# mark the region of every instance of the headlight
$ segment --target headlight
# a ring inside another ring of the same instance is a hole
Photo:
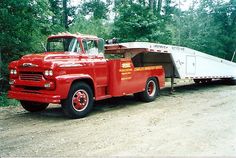
[[[15,69],[10,69],[10,74],[13,75],[17,75],[17,70]]]
[[[17,73],[17,71],[15,70],[13,70],[13,74],[16,75]]]
[[[47,69],[45,72],[45,76],[49,76],[49,71]]]
[[[44,76],[53,76],[53,71],[51,70],[45,70],[44,74],[46,75]]]
[[[49,76],[53,76],[53,71],[51,70],[49,70]]]
[[[15,70],[11,69],[10,72],[10,74],[13,74],[13,71]]]

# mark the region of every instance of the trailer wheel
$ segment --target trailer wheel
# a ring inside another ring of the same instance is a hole
[[[236,85],[236,79],[232,78],[228,79],[224,79],[223,81],[225,81],[223,82],[229,85]]]
[[[211,83],[212,79],[194,79],[195,84],[200,84],[201,83],[202,84]]]
[[[236,79],[232,79],[231,81],[231,85],[236,85]]]
[[[91,110],[92,109],[94,100],[93,99],[93,93],[91,87],[87,84],[82,82],[80,83],[73,84],[69,92],[68,97],[68,98],[62,101],[62,107],[66,115],[71,118],[81,118],[86,116]]]
[[[206,81],[207,83],[211,83],[212,81],[212,79],[207,79]]]
[[[200,84],[201,80],[199,79],[195,79],[193,80],[195,84]]]
[[[31,112],[37,112],[45,110],[48,106],[50,104],[46,103],[35,102],[29,101],[25,101],[21,100],[20,102],[23,108],[28,111]]]
[[[159,87],[157,83],[157,80],[154,78],[149,78],[146,83],[145,91],[138,93],[134,94],[134,96],[138,97],[141,101],[148,102],[154,101],[157,97],[159,94]]]

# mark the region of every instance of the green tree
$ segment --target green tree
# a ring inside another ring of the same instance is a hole
[[[110,34],[112,25],[108,22],[105,22],[101,19],[86,19],[85,17],[81,16],[80,16],[76,18],[75,21],[70,28],[70,32],[75,33],[79,33],[86,34],[95,35],[101,38],[107,39],[111,38]]]
[[[93,35],[97,35],[97,36],[105,39],[110,38],[111,26],[111,22],[108,21],[107,12],[108,14],[108,6],[111,5],[111,1],[109,0],[106,1],[106,4],[104,1],[100,0],[88,0],[90,1],[86,1],[80,5],[79,11],[77,16],[78,17],[74,18],[74,22],[71,26],[69,30],[74,33],[78,32],[80,33]]]
[[[114,25],[112,32],[113,36],[117,37],[122,39],[122,41],[148,41],[152,42],[169,43],[171,42],[171,33],[170,31],[166,29],[165,21],[163,18],[156,16],[153,12],[148,6],[144,6],[140,4],[134,3],[130,4],[121,5],[118,11],[118,16],[115,18]]]
[[[85,2],[83,3],[81,9],[81,11],[80,11],[84,16],[88,15],[92,15],[92,18],[97,19],[107,19],[108,7],[109,4],[107,4],[101,0],[91,0],[87,2]]]
[[[68,30],[70,25],[73,23],[73,19],[75,18],[75,13],[77,8],[73,6],[70,5],[70,0],[49,0],[50,5],[50,9],[52,12],[53,13],[51,21],[52,21],[51,23],[53,24],[51,30],[53,32],[58,32]]]
[[[224,3],[220,5],[218,4],[215,5],[213,12],[213,16],[215,23],[218,22],[220,27],[219,32],[218,38],[220,42],[221,44],[222,42],[222,48],[224,52],[225,56],[226,59],[231,60],[234,51],[236,51],[236,2],[235,0],[231,0],[227,3]],[[236,59],[234,60],[235,62],[236,60]]]

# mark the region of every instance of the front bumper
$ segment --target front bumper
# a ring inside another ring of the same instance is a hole
[[[10,90],[9,92],[8,90],[8,97],[13,99],[22,100],[33,101],[37,102],[50,103],[60,103],[61,97],[60,95],[44,94],[27,93],[27,92],[14,91]]]

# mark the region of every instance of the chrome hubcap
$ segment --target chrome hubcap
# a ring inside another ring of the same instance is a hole
[[[152,80],[151,79],[148,83],[147,90],[149,96],[154,96],[156,92],[156,85],[154,81]]]
[[[89,98],[88,93],[84,90],[79,90],[75,92],[72,98],[72,104],[73,108],[77,111],[83,111],[87,107],[89,102]]]

